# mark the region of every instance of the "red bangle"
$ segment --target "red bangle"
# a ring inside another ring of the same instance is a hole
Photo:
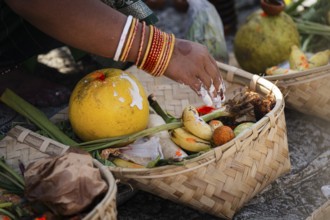
[[[158,29],[156,27],[155,29],[154,34],[151,45],[151,48],[147,58],[146,61],[145,65],[142,68],[142,69],[148,72],[150,72],[150,67],[156,60],[157,53],[156,55],[157,49],[161,45],[160,38],[160,33]]]
[[[158,41],[156,46],[154,50],[153,57],[154,58],[151,62],[150,65],[145,69],[152,74],[155,67],[159,61],[162,51],[162,50],[164,43],[164,37],[163,32],[161,32],[158,28],[159,41]]]
[[[163,32],[161,32],[161,33],[163,37],[163,42],[158,59],[157,60],[157,61],[153,67],[151,71],[151,74],[157,76],[157,71],[163,62],[165,57],[166,57],[166,53],[169,39],[169,35],[167,33]]]
[[[168,58],[171,43],[172,39],[172,36],[170,34],[166,34],[165,50],[164,50],[162,58],[159,64],[155,70],[154,71],[154,75],[156,76],[160,76],[161,70],[163,66],[166,62],[167,56]]]

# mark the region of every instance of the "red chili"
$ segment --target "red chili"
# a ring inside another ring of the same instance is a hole
[[[35,218],[34,220],[47,220],[46,215],[43,215],[43,216]]]
[[[209,106],[203,105],[205,106],[201,106],[197,108],[196,108],[200,116],[207,114],[215,110],[215,108],[211,106]]]

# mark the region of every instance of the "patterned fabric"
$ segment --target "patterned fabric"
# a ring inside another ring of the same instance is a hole
[[[145,3],[141,0],[100,0],[111,7],[116,9],[126,15],[131,15],[136,18],[137,18],[142,21],[143,20],[148,24],[152,24],[157,23],[158,19],[155,15]]]
[[[31,57],[38,54],[45,53],[52,49],[62,46],[64,45],[40,31],[12,11],[3,0],[0,0],[0,68],[9,67],[18,64]],[[131,14],[141,20],[145,20],[147,24],[152,24],[158,21],[157,17],[153,13],[145,4],[142,0],[102,0],[103,2],[127,15]]]

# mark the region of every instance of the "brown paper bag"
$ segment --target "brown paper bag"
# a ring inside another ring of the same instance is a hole
[[[101,177],[99,170],[93,166],[93,158],[88,154],[80,154],[71,152],[60,156],[44,158],[30,164],[27,168],[24,174],[25,182],[25,194],[28,200],[33,201],[38,201],[42,202],[50,208],[55,213],[61,215],[71,215],[76,214],[82,211],[92,203],[94,199],[107,190],[107,184]]]

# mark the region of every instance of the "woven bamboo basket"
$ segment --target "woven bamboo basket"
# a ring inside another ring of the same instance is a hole
[[[330,216],[330,200],[329,200],[326,202],[320,207],[313,212],[306,220],[329,220]]]
[[[7,163],[16,170],[19,170],[19,162],[22,162],[25,166],[32,162],[50,155],[60,155],[66,152],[69,147],[51,139],[43,136],[21,126],[16,126],[10,130],[5,138],[0,141],[0,156],[4,157]],[[117,187],[116,182],[113,176],[106,167],[96,160],[93,161],[95,167],[99,168],[101,175],[108,185],[108,189],[104,197],[82,220],[113,220],[117,219],[117,212],[116,201]]]
[[[122,182],[130,184],[134,187],[151,193],[164,198],[222,218],[232,218],[237,211],[253,197],[280,176],[289,171],[291,167],[289,157],[283,96],[279,89],[272,83],[260,77],[231,66],[218,63],[219,68],[225,71],[224,75],[228,83],[226,97],[229,98],[234,95],[237,89],[248,86],[253,90],[264,95],[271,93],[276,97],[276,104],[272,111],[260,120],[250,129],[246,130],[233,140],[198,157],[190,160],[182,166],[169,165],[161,167],[140,169],[109,167],[110,171]],[[164,110],[180,116],[183,108],[189,103],[201,104],[198,97],[194,95],[190,88],[174,83],[170,80],[149,77],[140,70],[128,69],[139,78],[149,93],[154,92],[160,104],[165,105]]]
[[[314,116],[330,121],[330,95],[329,97],[330,89],[330,63],[328,65],[304,71],[288,74],[279,75],[271,76],[265,76],[266,79],[276,84],[281,90],[285,97],[286,106],[289,108],[294,109],[305,114]]]

